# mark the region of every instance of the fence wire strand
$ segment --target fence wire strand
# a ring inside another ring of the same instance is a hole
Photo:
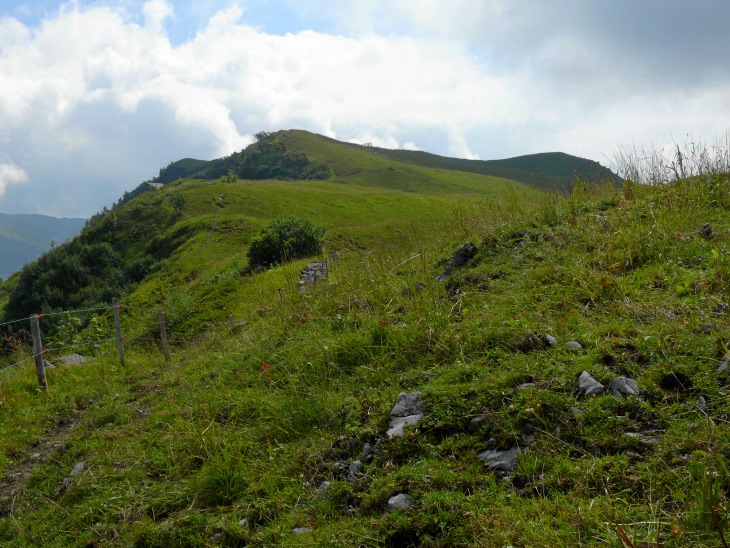
[[[17,366],[23,363],[36,358],[37,356],[42,355],[44,354],[42,353],[40,354],[35,354],[29,357],[12,364],[6,366],[2,368],[0,368],[0,373]]]

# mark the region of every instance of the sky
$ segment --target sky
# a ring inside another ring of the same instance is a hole
[[[487,160],[556,150],[591,159],[609,167],[621,146],[661,147],[690,141],[713,143],[727,136],[730,124],[730,42],[727,36],[730,7],[728,0],[425,0],[74,0],[1,0],[0,5],[0,212],[88,218],[172,162],[187,157],[209,160],[243,149],[259,130],[304,129],[345,141],[425,151],[446,156]]]

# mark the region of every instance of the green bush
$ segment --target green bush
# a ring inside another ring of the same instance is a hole
[[[326,229],[307,219],[291,217],[276,218],[252,239],[248,252],[249,265],[251,268],[266,267],[294,259],[316,254],[322,252],[322,237]]]

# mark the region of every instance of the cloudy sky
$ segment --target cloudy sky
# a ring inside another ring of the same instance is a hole
[[[492,159],[546,151],[563,151],[609,164],[619,146],[637,144],[645,146],[721,139],[730,127],[730,40],[727,35],[730,7],[728,0],[241,0],[237,1],[186,0],[3,0],[0,4],[0,212],[89,217],[172,161],[186,157],[213,159],[244,148],[256,131],[300,128],[352,142],[371,142],[379,146],[420,149],[447,156]]]

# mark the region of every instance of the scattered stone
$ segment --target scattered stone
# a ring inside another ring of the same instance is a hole
[[[78,462],[73,468],[70,473],[70,476],[74,476],[80,474],[85,468],[85,463],[83,462]]]
[[[707,402],[705,398],[701,395],[700,395],[697,400],[696,405],[700,410],[704,410],[707,404]]]
[[[292,532],[296,535],[300,535],[305,534],[309,532],[309,528],[305,527],[300,527],[292,529]]]
[[[247,518],[243,518],[239,520],[238,525],[241,527],[247,527],[248,523],[248,519]]]
[[[355,460],[349,467],[349,472],[354,475],[362,473],[364,469],[364,467],[363,463],[359,460]]]
[[[625,435],[630,438],[637,439],[641,445],[646,446],[651,446],[657,444],[662,440],[660,438],[652,436],[648,436],[644,434],[631,432],[626,432]]]
[[[451,260],[447,265],[443,272],[436,278],[438,281],[442,281],[446,280],[454,269],[457,269],[463,266],[475,256],[477,252],[477,248],[474,244],[467,242],[455,252]]]
[[[35,453],[31,455],[30,454],[30,459],[39,459],[41,457],[41,453]]]
[[[421,392],[415,392],[408,394],[404,393],[400,393],[390,415],[389,423],[389,427],[387,434],[389,438],[403,436],[405,426],[416,424],[423,418],[425,411],[422,406],[421,397]]]
[[[710,239],[714,237],[714,232],[712,226],[708,223],[704,223],[699,230],[699,233],[704,237]]]
[[[575,417],[578,417],[582,416],[585,412],[585,410],[575,407],[571,407],[567,410]]]
[[[730,353],[726,353],[719,365],[716,371],[716,374],[721,374],[725,372],[728,368],[728,366],[730,363]]]
[[[55,365],[52,363],[45,359],[43,359],[43,363],[44,369],[51,369],[55,368]]]
[[[604,386],[594,378],[586,371],[583,371],[580,375],[578,379],[578,388],[582,391],[584,395],[588,396],[601,394],[603,392]]]
[[[388,499],[388,510],[395,511],[410,508],[413,504],[412,498],[406,494],[399,494]]]
[[[87,359],[83,356],[75,353],[69,355],[60,357],[53,361],[56,366],[63,365],[80,365],[86,363]]]
[[[507,472],[511,472],[515,469],[517,462],[517,455],[518,449],[514,447],[506,451],[494,450],[486,450],[478,453],[477,458],[483,461],[488,466],[491,468]]]
[[[356,508],[352,505],[348,505],[345,511],[345,514],[351,517],[356,517],[358,513]]]
[[[363,456],[363,460],[367,463],[371,462],[374,458],[376,450],[376,447],[366,442],[363,447],[362,456]]]
[[[326,480],[325,480],[318,486],[317,490],[322,496],[326,495],[330,482]]]
[[[568,341],[566,344],[567,347],[576,350],[580,350],[582,349],[582,345],[576,341]]]
[[[518,391],[522,391],[534,388],[536,386],[535,383],[522,383],[524,384],[520,384],[517,388]]]
[[[609,382],[609,390],[611,390],[614,396],[619,397],[630,396],[628,395],[639,396],[639,391],[638,386],[635,380],[624,377],[619,377]]]
[[[59,487],[59,494],[62,495],[66,492],[73,482],[69,477],[63,479]]]
[[[545,341],[548,345],[552,347],[556,346],[559,342],[557,338],[548,334],[549,335],[545,335]]]
[[[315,284],[319,280],[325,279],[327,277],[328,269],[326,262],[315,261],[308,264],[301,272],[298,283],[300,291],[304,291],[307,286]]]
[[[710,334],[714,331],[718,330],[717,326],[714,324],[703,324],[694,329],[693,332],[695,334]]]

